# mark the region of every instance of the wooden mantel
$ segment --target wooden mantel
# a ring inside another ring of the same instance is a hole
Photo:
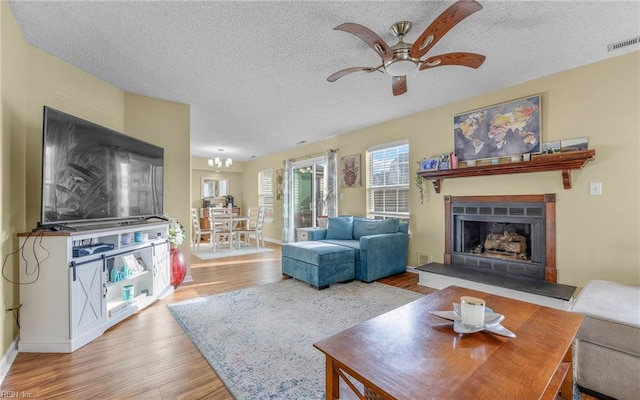
[[[440,193],[441,185],[441,181],[446,178],[470,177],[522,173],[530,172],[561,171],[565,189],[571,189],[572,185],[571,180],[571,171],[575,169],[580,169],[595,158],[595,149],[562,153],[533,155],[531,161],[514,162],[492,165],[486,165],[445,170],[431,171],[418,171],[418,175],[424,179],[431,180],[434,186],[436,193]]]

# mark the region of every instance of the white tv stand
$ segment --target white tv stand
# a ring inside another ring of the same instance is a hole
[[[172,292],[170,281],[170,268],[169,245],[167,238],[168,223],[163,221],[83,230],[78,232],[68,231],[19,233],[20,251],[19,257],[20,295],[20,335],[18,350],[24,352],[72,352],[100,336],[110,327]],[[113,267],[120,271],[128,254],[140,260],[143,267],[133,275],[116,282],[111,281],[110,271]],[[73,248],[88,243],[104,243],[113,245],[113,249],[88,255],[73,256]],[[134,285],[135,289],[131,300],[122,300],[122,289],[124,285]],[[145,241],[135,242],[134,235],[137,231],[149,238]]]

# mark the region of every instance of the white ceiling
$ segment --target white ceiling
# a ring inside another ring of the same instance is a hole
[[[640,35],[640,1],[479,1],[484,8],[456,25],[427,55],[459,51],[482,53],[488,58],[478,70],[455,66],[445,66],[408,75],[408,93],[393,97],[390,76],[380,73],[354,73],[329,84],[325,78],[343,68],[357,66],[376,67],[381,63],[375,52],[355,36],[332,28],[345,22],[359,23],[378,33],[390,46],[397,42],[388,29],[395,22],[408,19],[414,26],[404,40],[411,43],[453,1],[270,1],[256,2],[234,1],[9,1],[27,42],[125,91],[191,105],[191,154],[200,157],[214,157],[222,147],[226,155],[242,161],[295,147],[299,141],[313,142],[511,85],[640,49],[638,44],[607,53],[607,44]]]

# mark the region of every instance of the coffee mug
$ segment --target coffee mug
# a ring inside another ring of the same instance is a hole
[[[461,319],[463,324],[474,327],[483,327],[485,319],[485,300],[476,297],[468,296],[462,296],[460,299],[460,303]]]

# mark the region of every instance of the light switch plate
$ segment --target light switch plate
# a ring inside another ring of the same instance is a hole
[[[602,183],[598,182],[591,182],[590,184],[589,191],[590,195],[602,195]]]

